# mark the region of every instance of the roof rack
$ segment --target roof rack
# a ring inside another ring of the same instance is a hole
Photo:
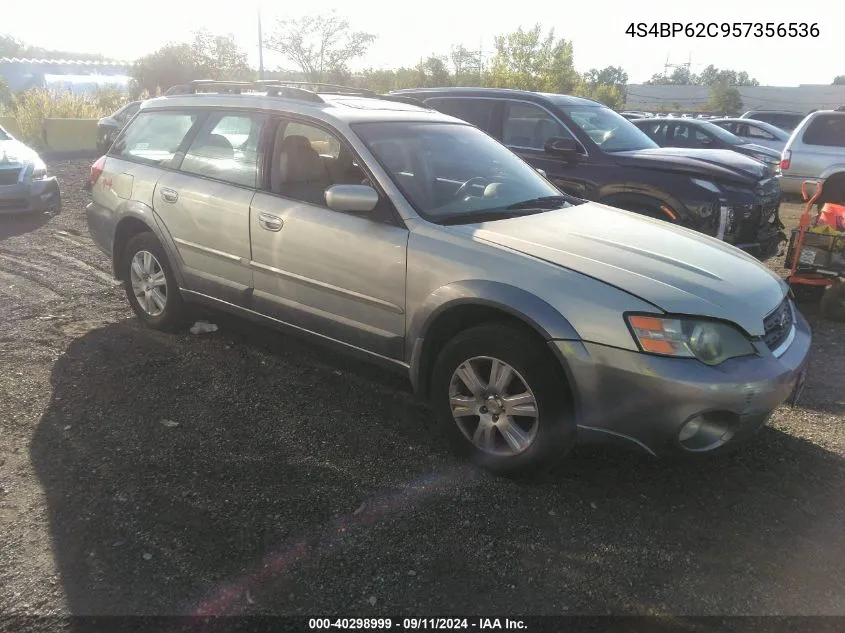
[[[272,80],[247,81],[193,80],[188,84],[176,85],[165,91],[164,96],[195,94],[208,91],[225,94],[241,94],[245,92],[263,92],[270,96],[275,96],[306,101],[316,103],[326,103],[319,93],[341,95],[346,94],[387,101],[403,103],[429,109],[422,101],[409,97],[378,94],[372,90],[324,83]],[[311,90],[305,87],[316,89]]]

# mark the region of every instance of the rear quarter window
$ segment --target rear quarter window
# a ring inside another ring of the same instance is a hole
[[[141,112],[124,131],[112,147],[110,155],[152,165],[169,166],[189,132],[197,122],[199,115],[193,113],[171,112],[157,112]]]
[[[465,121],[486,132],[491,132],[492,128],[493,114],[496,102],[491,100],[481,99],[443,98],[426,102],[441,112]]]
[[[845,115],[828,114],[818,116],[811,121],[803,135],[802,140],[804,144],[811,145],[835,147],[845,147]]]

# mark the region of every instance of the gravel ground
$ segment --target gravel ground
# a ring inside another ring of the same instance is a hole
[[[612,449],[580,449],[559,472],[531,484],[507,481],[465,468],[450,457],[404,379],[267,330],[214,314],[219,332],[203,336],[161,334],[140,328],[109,272],[109,263],[90,241],[81,211],[88,197],[81,189],[90,160],[54,163],[63,188],[64,212],[54,218],[0,219],[0,613],[79,614],[273,613],[310,615],[585,614],[845,614],[845,465],[843,327],[819,321],[814,304],[803,307],[815,329],[814,364],[800,409],[782,408],[744,450],[717,460],[667,463]],[[788,204],[784,215],[794,223],[799,207]]]

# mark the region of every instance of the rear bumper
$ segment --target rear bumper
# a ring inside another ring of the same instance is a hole
[[[570,341],[552,341],[551,346],[566,365],[575,392],[580,439],[624,439],[655,455],[663,455],[711,452],[729,444],[735,445],[748,438],[767,421],[772,411],[790,398],[806,368],[811,342],[811,331],[805,319],[796,311],[794,338],[781,357],[775,357],[762,343],[758,344],[759,356],[732,359],[716,367],[710,367],[696,360],[661,357],[590,343]],[[695,438],[683,438],[681,432],[688,422],[702,419],[703,438],[695,445]]]
[[[57,210],[60,206],[60,192],[58,182],[54,176],[46,179],[26,182],[21,182],[11,185],[0,185],[0,215],[6,215],[41,212],[52,210]]]

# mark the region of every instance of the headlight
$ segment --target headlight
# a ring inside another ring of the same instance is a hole
[[[687,358],[694,358],[709,365],[717,365],[731,358],[757,354],[748,338],[736,328],[725,323],[701,319],[687,318],[668,318],[640,315],[628,315],[627,320],[635,339],[643,351],[660,355]]]
[[[45,163],[39,157],[32,162],[32,180],[41,180],[47,178],[47,168]]]
[[[721,189],[715,184],[709,181],[698,179],[691,179],[693,183],[703,188],[715,193],[722,193]]]

